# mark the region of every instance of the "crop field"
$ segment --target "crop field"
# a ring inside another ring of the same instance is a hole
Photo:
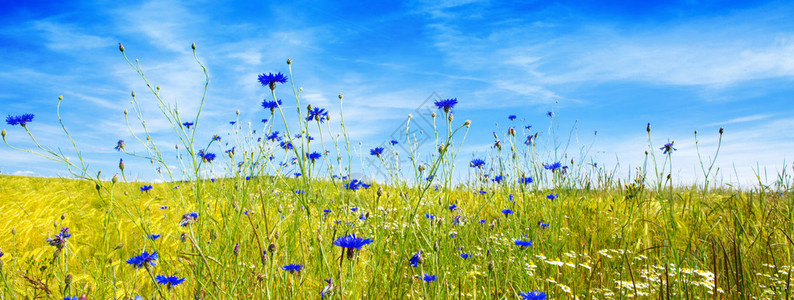
[[[549,122],[549,131],[516,123],[494,131],[495,142],[488,152],[461,165],[461,147],[471,127],[480,126],[452,113],[457,98],[434,101],[432,140],[429,147],[418,144],[408,115],[403,140],[384,141],[384,146],[358,152],[346,133],[341,96],[338,116],[307,104],[292,83],[293,73],[265,73],[257,79],[271,97],[261,102],[265,122],[253,125],[237,120],[233,132],[211,136],[196,135],[194,127],[201,115],[186,117],[159,96],[160,86],[150,85],[137,61],[126,60],[147,86],[154,103],[145,103],[132,91],[132,107],[123,113],[136,141],[113,141],[120,158],[118,170],[101,172],[87,166],[77,144],[69,156],[36,139],[38,123],[33,114],[8,116],[3,138],[7,146],[62,163],[70,178],[46,178],[0,175],[0,299],[526,299],[723,298],[788,299],[793,295],[791,275],[794,256],[794,195],[791,190],[792,178],[784,169],[775,184],[739,188],[713,183],[715,152],[702,161],[701,184],[676,184],[669,174],[676,155],[675,144],[653,145],[651,123],[644,129],[649,141],[644,164],[626,178],[591,162],[587,152],[566,152],[553,141],[571,139],[560,135],[554,111],[540,117]],[[172,127],[176,147],[152,140],[138,107],[156,104]],[[126,177],[127,164],[149,165],[165,179],[143,183]],[[355,175],[368,172],[359,156],[369,157],[386,176],[379,181]],[[36,145],[28,149],[13,146],[20,138],[33,138]],[[59,117],[59,127],[69,139],[68,122]],[[298,111],[283,109],[289,95]],[[341,126],[331,126],[331,120],[341,120]],[[140,143],[136,151],[127,143]],[[398,156],[409,159],[400,165]]]

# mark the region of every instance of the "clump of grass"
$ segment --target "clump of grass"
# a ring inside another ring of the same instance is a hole
[[[74,297],[107,298],[317,298],[517,298],[617,298],[632,297],[701,298],[790,297],[794,223],[789,174],[780,173],[777,187],[763,186],[743,190],[709,184],[717,154],[703,164],[704,185],[676,186],[669,175],[675,155],[672,141],[659,149],[652,145],[649,123],[647,161],[628,181],[588,161],[589,146],[569,152],[570,142],[559,141],[559,120],[554,112],[548,112],[549,130],[540,133],[511,115],[509,128],[495,132],[493,150],[469,161],[468,179],[455,178],[458,156],[472,122],[456,121],[453,110],[458,98],[439,100],[433,113],[433,147],[421,146],[408,116],[404,140],[358,153],[372,155],[389,176],[381,183],[352,178],[356,151],[345,130],[341,96],[338,116],[323,108],[302,105],[288,59],[289,73],[261,74],[258,79],[269,96],[262,104],[265,122],[243,123],[237,114],[227,135],[201,136],[201,112],[186,118],[160,96],[160,86],[151,86],[137,60],[127,62],[140,75],[180,144],[168,151],[153,141],[140,110],[139,98],[133,91],[131,113],[124,111],[131,138],[140,142],[135,152],[121,139],[115,146],[128,161],[147,162],[162,175],[163,184],[128,181],[123,160],[113,178],[88,169],[74,141],[75,164],[64,153],[36,143],[34,149],[18,149],[61,162],[75,178],[57,179],[0,176],[0,275],[3,298]],[[8,125],[20,125],[35,143],[33,114],[8,118]],[[282,89],[291,87],[297,115],[285,114]],[[209,78],[192,45],[195,59],[206,75],[204,102]],[[398,154],[395,144],[406,144],[407,153]],[[400,165],[398,155],[408,157],[409,165]],[[58,118],[67,137],[72,140],[67,128]]]

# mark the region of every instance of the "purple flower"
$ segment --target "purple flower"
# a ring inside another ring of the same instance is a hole
[[[57,248],[57,249],[61,249],[65,247],[66,243],[66,239],[71,237],[72,235],[68,232],[69,228],[67,227],[63,227],[59,233],[59,234],[55,235],[51,238],[47,239],[48,244]]]
[[[195,212],[191,212],[183,215],[181,221],[180,219],[180,224],[183,228],[191,224],[195,223],[199,215],[199,214]]]
[[[677,149],[673,147],[674,141],[672,141],[672,142],[668,140],[668,143],[664,144],[664,146],[658,149],[663,150],[663,154],[673,153],[671,152],[673,151],[677,151]]]

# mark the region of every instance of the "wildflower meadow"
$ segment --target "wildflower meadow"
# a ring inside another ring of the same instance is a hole
[[[519,119],[514,115],[494,116],[507,127],[494,128],[490,150],[472,155],[461,150],[472,128],[491,126],[472,122],[454,108],[467,100],[466,94],[432,101],[431,128],[416,129],[416,116],[406,115],[399,140],[385,137],[380,145],[367,150],[349,137],[344,114],[346,97],[339,93],[337,107],[316,107],[306,101],[294,79],[292,59],[250,78],[267,97],[239,100],[260,103],[259,120],[245,120],[231,114],[228,126],[209,136],[200,132],[210,77],[195,44],[191,45],[195,64],[206,76],[197,114],[185,115],[159,92],[163,87],[150,82],[145,68],[119,43],[119,56],[147,89],[130,92],[123,120],[133,139],[107,141],[107,149],[118,156],[117,170],[95,170],[68,129],[73,120],[61,119],[60,107],[70,105],[68,97],[59,97],[55,106],[58,118],[46,128],[57,128],[71,143],[73,149],[54,148],[43,138],[37,110],[8,114],[2,134],[5,147],[59,163],[72,176],[51,178],[0,175],[0,299],[605,299],[648,298],[789,299],[792,295],[791,269],[794,258],[794,198],[791,175],[784,168],[774,185],[761,184],[740,188],[716,182],[718,152],[701,154],[698,183],[679,182],[671,175],[680,141],[654,144],[656,123],[635,129],[638,136],[648,137],[644,164],[633,169],[628,176],[593,162],[585,147],[566,147],[577,133],[562,131],[557,111]],[[142,107],[159,107],[157,121],[170,123],[170,138],[162,142],[151,137]],[[145,182],[128,176],[129,168],[155,168],[164,180]],[[731,131],[695,132],[694,143],[704,134],[720,139]],[[32,147],[17,146],[22,139],[33,141]],[[378,171],[382,178],[364,176]]]

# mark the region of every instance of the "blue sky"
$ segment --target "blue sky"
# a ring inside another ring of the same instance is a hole
[[[550,124],[544,113],[552,110],[559,119],[562,140],[575,124],[577,131],[570,148],[590,147],[593,161],[612,169],[619,159],[621,174],[642,163],[647,143],[645,124],[651,122],[653,142],[658,148],[670,138],[676,146],[674,175],[682,182],[700,181],[692,131],[699,130],[701,151],[707,156],[715,151],[718,127],[726,130],[718,162],[724,182],[754,183],[754,169],[772,176],[794,159],[794,84],[794,3],[782,1],[658,1],[556,2],[426,1],[361,3],[329,1],[292,2],[158,1],[134,3],[107,1],[31,2],[3,1],[0,20],[0,115],[37,114],[30,128],[43,144],[68,150],[70,144],[59,131],[55,110],[58,94],[65,97],[61,113],[92,168],[113,175],[120,155],[112,149],[118,139],[131,140],[121,112],[130,108],[130,90],[137,91],[154,138],[166,145],[173,144],[173,132],[166,126],[145,86],[118,52],[118,42],[123,43],[131,59],[138,58],[151,82],[162,86],[162,94],[169,103],[178,103],[183,115],[196,114],[204,76],[192,57],[190,46],[194,41],[211,75],[210,90],[198,133],[204,137],[227,133],[238,109],[241,121],[256,122],[267,115],[259,106],[268,91],[257,84],[256,75],[265,72],[287,72],[285,60],[292,57],[296,84],[303,89],[303,102],[327,108],[335,115],[339,112],[337,94],[343,92],[347,130],[363,151],[390,139],[390,134],[433,93],[443,98],[457,97],[456,120],[472,119],[473,124],[461,154],[462,163],[489,151],[497,122],[502,130],[510,126],[507,115],[518,115],[516,126],[532,125],[545,130]],[[2,146],[0,168],[4,174],[51,176],[66,175],[61,165]],[[133,178],[154,178],[148,163],[126,158]],[[32,147],[21,128],[3,125],[13,146]]]

